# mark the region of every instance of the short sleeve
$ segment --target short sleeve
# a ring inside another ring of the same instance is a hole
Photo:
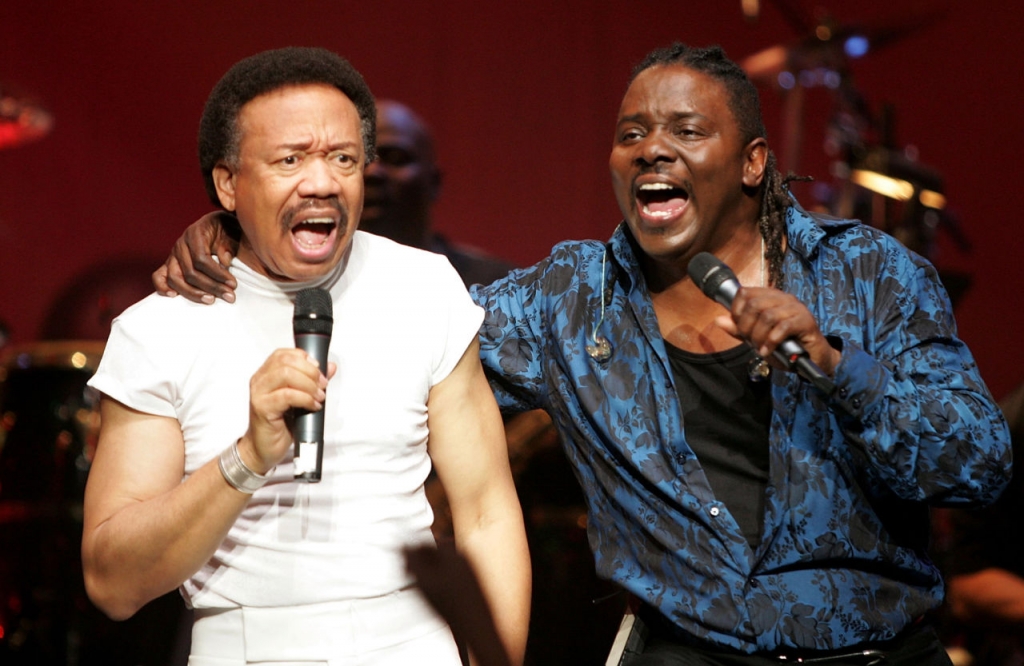
[[[167,367],[171,359],[166,345],[162,344],[168,335],[167,331],[152,330],[160,326],[146,314],[149,309],[146,305],[149,299],[145,299],[115,319],[98,369],[87,384],[130,408],[149,414],[173,418],[177,416],[175,406],[177,398],[172,376]]]
[[[447,260],[442,260],[442,264],[432,282],[432,290],[438,304],[437,310],[441,318],[437,323],[437,331],[438,339],[437,352],[431,371],[431,386],[436,385],[445,379],[453,370],[479,332],[484,316],[484,310],[472,301],[461,278]]]

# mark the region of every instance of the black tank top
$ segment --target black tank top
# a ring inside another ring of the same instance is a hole
[[[685,351],[666,344],[682,411],[684,435],[695,453],[716,498],[724,503],[738,523],[752,549],[756,549],[760,539],[764,516],[764,499],[769,467],[769,429],[772,410],[770,381],[751,381],[747,367],[755,355],[753,349],[745,343],[723,352],[700,354]]]

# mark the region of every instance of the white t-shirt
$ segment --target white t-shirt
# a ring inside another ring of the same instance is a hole
[[[313,484],[294,482],[291,453],[276,468],[269,483],[257,491],[212,558],[181,587],[184,598],[195,608],[295,605],[384,595],[410,585],[401,553],[402,545],[430,540],[431,510],[422,487],[431,466],[427,454],[427,399],[430,388],[448,376],[478,331],[484,312],[472,303],[460,278],[445,258],[358,231],[346,256],[331,274],[312,283],[277,283],[259,275],[237,260],[230,267],[238,282],[236,304],[203,305],[152,295],[128,309],[115,322],[100,365],[89,384],[135,410],[178,419],[184,435],[186,477],[234,443],[248,428],[249,380],[275,348],[294,347],[292,327],[294,293],[308,286],[321,286],[332,294],[334,323],[328,358],[339,367],[327,390],[322,482]]]

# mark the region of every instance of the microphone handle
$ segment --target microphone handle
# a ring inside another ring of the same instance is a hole
[[[826,395],[831,395],[835,390],[835,386],[831,379],[810,359],[808,354],[800,344],[791,339],[786,339],[773,351],[773,356],[780,361],[787,367],[794,369],[797,373]]]
[[[773,356],[787,368],[791,368],[814,386],[827,395],[831,395],[835,390],[835,386],[831,379],[810,359],[807,353],[800,344],[791,339],[786,339],[773,351]],[[727,309],[731,309],[733,301],[741,286],[737,280],[730,278],[723,281],[714,291],[713,298]]]
[[[293,431],[295,447],[294,456],[295,480],[315,483],[321,481],[324,442],[325,408],[315,412],[300,409],[296,409]],[[316,359],[322,372],[326,374],[328,349],[331,336],[312,333],[295,334],[296,347],[305,351]]]

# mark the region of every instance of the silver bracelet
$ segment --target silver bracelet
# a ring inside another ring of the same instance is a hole
[[[245,494],[252,494],[261,487],[269,480],[270,474],[262,475],[256,473],[245,465],[238,451],[238,441],[228,447],[220,454],[218,463],[220,471],[225,479],[232,487]]]

